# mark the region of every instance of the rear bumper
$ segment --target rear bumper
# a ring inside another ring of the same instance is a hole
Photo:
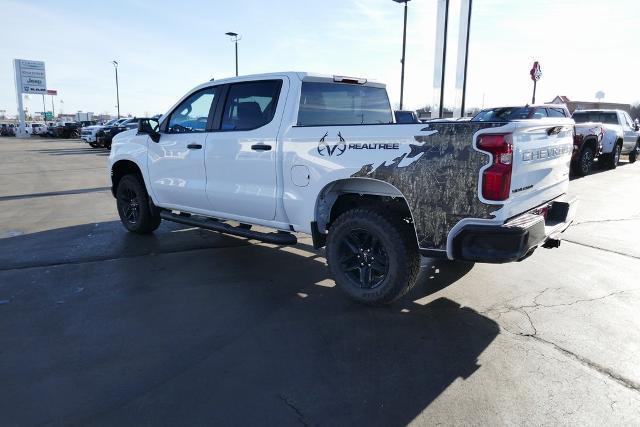
[[[558,247],[560,238],[560,234],[570,226],[574,219],[577,206],[577,201],[576,197],[562,196],[545,205],[511,219],[502,225],[470,225],[463,227],[453,240],[453,255],[456,260],[490,263],[504,263],[522,260],[532,254],[538,246]],[[546,218],[538,211],[548,205],[548,211]]]

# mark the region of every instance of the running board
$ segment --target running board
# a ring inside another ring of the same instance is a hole
[[[159,213],[161,218],[170,221],[182,224],[218,232],[258,240],[267,243],[279,245],[295,245],[298,239],[293,234],[286,232],[279,232],[265,233],[256,231],[240,226],[233,226],[227,223],[204,217],[190,216],[175,214],[170,211],[163,210]]]

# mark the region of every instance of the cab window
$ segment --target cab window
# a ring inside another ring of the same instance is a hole
[[[282,80],[266,80],[260,81],[238,83],[230,85],[223,111],[222,120],[222,130],[249,130],[261,127],[271,122],[274,116],[282,83]]]
[[[188,133],[205,132],[210,111],[217,92],[217,87],[209,87],[209,88],[196,92],[183,101],[170,115],[166,133]]]

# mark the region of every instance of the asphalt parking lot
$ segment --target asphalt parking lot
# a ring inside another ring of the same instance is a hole
[[[0,138],[0,416],[3,425],[63,424],[180,425],[302,425],[509,424],[640,424],[640,163],[628,164],[625,157],[619,168],[572,181],[569,189],[581,199],[577,220],[559,249],[539,250],[523,263],[502,265],[462,264],[424,259],[420,283],[408,298],[388,308],[368,308],[348,301],[332,282],[321,251],[315,251],[305,237],[297,247],[279,247],[166,223],[152,236],[136,236],[126,233],[118,222],[107,173],[108,153],[74,140]]]

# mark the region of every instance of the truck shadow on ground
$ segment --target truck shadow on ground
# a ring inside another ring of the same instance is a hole
[[[401,426],[411,422],[457,379],[470,377],[479,367],[478,358],[500,332],[496,322],[449,299],[441,297],[423,305],[407,300],[386,308],[365,307],[347,300],[333,284],[323,258],[303,245],[299,248],[267,247],[231,237],[165,223],[154,236],[135,236],[125,233],[118,222],[108,222],[48,231],[0,240],[0,301],[0,335],[6,343],[0,353],[0,374],[4,383],[0,396],[3,417],[8,424],[76,423],[177,424],[244,424],[277,425],[356,424]],[[412,298],[448,286],[472,267],[428,262]]]

